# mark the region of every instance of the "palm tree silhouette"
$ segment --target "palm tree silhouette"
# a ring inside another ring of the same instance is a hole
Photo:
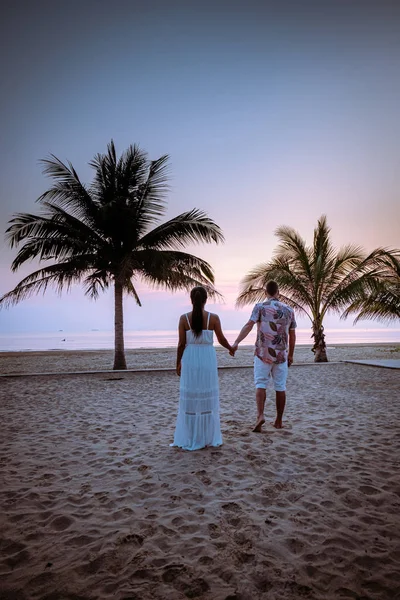
[[[384,262],[397,253],[379,247],[368,255],[358,246],[348,245],[336,251],[332,245],[326,217],[322,216],[318,221],[314,234],[313,244],[309,247],[297,231],[290,227],[282,226],[275,231],[280,242],[271,261],[257,266],[243,279],[240,293],[237,299],[238,307],[265,300],[265,285],[268,280],[275,280],[279,286],[281,300],[291,306],[298,312],[307,315],[311,322],[314,341],[312,350],[315,355],[315,362],[327,362],[325,337],[323,324],[325,316],[329,313],[342,314],[345,309],[352,306],[360,308],[360,299],[367,301],[368,292],[372,290],[384,290],[387,267]]]
[[[113,286],[115,303],[115,342],[114,369],[126,369],[123,330],[123,293],[133,296],[140,307],[141,303],[135,286],[139,280],[153,286],[173,291],[199,285],[205,286],[211,295],[219,295],[214,286],[214,275],[211,266],[204,260],[182,250],[186,245],[194,243],[218,243],[224,240],[221,229],[202,210],[194,209],[183,213],[163,223],[159,222],[166,210],[165,196],[168,191],[168,155],[163,155],[158,160],[149,161],[146,153],[136,145],[131,146],[118,158],[112,140],[105,154],[97,154],[89,164],[94,170],[94,178],[90,185],[83,184],[71,163],[65,164],[53,155],[43,161],[45,174],[53,180],[53,185],[37,200],[43,209],[40,215],[23,213],[16,214],[9,222],[6,237],[11,247],[22,245],[10,268],[16,272],[27,260],[36,259],[53,262],[21,279],[14,289],[0,298],[0,307],[15,304],[35,293],[44,292],[50,284],[60,292],[78,282],[82,283],[88,296],[96,300],[100,292]]]
[[[360,320],[367,319],[377,320],[388,324],[394,322],[400,321],[400,252],[392,252],[383,253],[380,258],[381,271],[377,280],[373,285],[363,291],[358,299],[351,304],[342,315],[345,318],[352,314],[356,314],[355,323]]]

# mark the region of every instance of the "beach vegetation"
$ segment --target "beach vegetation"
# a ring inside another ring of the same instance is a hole
[[[95,300],[100,293],[112,288],[114,292],[114,321],[115,337],[114,370],[126,369],[123,328],[123,295],[131,295],[141,307],[137,284],[141,281],[150,286],[172,291],[203,285],[211,297],[219,295],[214,286],[213,268],[204,260],[183,250],[188,246],[200,243],[221,243],[224,239],[220,227],[203,211],[195,208],[162,222],[167,209],[167,195],[169,191],[169,156],[164,155],[155,160],[149,160],[147,153],[136,145],[132,145],[118,157],[112,140],[105,153],[96,155],[89,164],[94,172],[92,182],[87,185],[81,181],[72,163],[65,163],[53,155],[43,160],[44,172],[52,181],[51,187],[37,199],[41,209],[40,214],[20,213],[14,215],[6,232],[6,238],[10,246],[20,248],[10,267],[14,272],[34,258],[45,265],[25,277],[9,292],[0,299],[0,306],[13,305],[52,286],[59,292],[70,289],[73,284],[82,284],[87,296]]]
[[[321,216],[314,230],[313,243],[309,245],[294,228],[282,225],[275,232],[279,242],[271,260],[254,267],[242,280],[240,292],[236,302],[239,307],[265,300],[265,286],[268,280],[275,280],[279,286],[281,300],[294,308],[296,313],[306,315],[311,323],[313,344],[312,348],[315,362],[324,362],[328,361],[324,329],[324,320],[327,314],[336,313],[344,317],[356,313],[356,320],[363,318],[399,318],[399,270],[398,251],[382,248],[378,248],[367,254],[361,247],[350,244],[338,249],[333,246],[326,216]]]

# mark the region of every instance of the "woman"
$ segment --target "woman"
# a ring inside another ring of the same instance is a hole
[[[192,289],[190,296],[193,307],[192,312],[182,315],[179,322],[179,339],[177,353],[176,371],[180,378],[180,400],[173,446],[177,446],[187,450],[194,450],[210,446],[218,446],[222,444],[219,414],[219,391],[216,354],[213,344],[213,334],[214,330],[220,344],[232,353],[232,348],[223,334],[219,317],[204,310],[207,299],[207,291],[200,286]]]

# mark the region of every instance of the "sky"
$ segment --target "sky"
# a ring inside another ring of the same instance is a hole
[[[166,219],[195,207],[204,210],[222,227],[226,240],[223,245],[187,247],[213,265],[217,287],[226,300],[210,309],[219,313],[225,329],[241,328],[252,308],[234,309],[241,279],[256,265],[269,260],[277,243],[274,231],[281,225],[293,226],[309,243],[318,218],[326,213],[335,247],[354,242],[369,250],[379,246],[400,247],[400,2],[366,0],[229,2],[92,1],[60,3],[37,0],[6,2],[0,27],[0,64],[3,92],[0,97],[0,295],[10,290],[22,277],[38,267],[32,262],[13,274],[9,269],[16,252],[8,247],[3,234],[14,212],[38,212],[35,201],[49,186],[38,161],[51,153],[73,163],[82,180],[89,183],[93,173],[87,163],[113,139],[119,152],[136,142],[154,159],[166,153],[170,155],[171,179]],[[106,294],[94,303],[77,287],[60,298],[53,291],[27,300],[15,307],[0,311],[0,332],[111,330],[114,322],[112,294]],[[180,313],[190,309],[187,293],[171,294],[139,285],[142,309],[129,298],[124,302],[126,329],[175,329]],[[349,327],[351,323],[328,317],[326,327]],[[365,321],[363,327],[382,326]],[[300,326],[308,326],[307,320],[299,320]]]

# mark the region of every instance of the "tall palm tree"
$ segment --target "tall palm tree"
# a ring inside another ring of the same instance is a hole
[[[41,215],[20,213],[10,220],[6,235],[11,247],[22,245],[11,267],[14,272],[29,259],[52,262],[23,278],[14,289],[0,298],[0,306],[14,304],[35,293],[42,292],[52,283],[59,292],[77,282],[83,282],[86,294],[95,300],[101,292],[113,285],[115,302],[115,346],[114,369],[126,369],[123,332],[123,292],[132,295],[140,307],[141,303],[135,286],[139,279],[150,285],[170,290],[187,289],[192,286],[203,285],[215,296],[213,269],[206,261],[182,251],[185,246],[192,243],[218,243],[224,240],[221,229],[203,212],[197,209],[185,212],[166,222],[159,224],[166,209],[165,195],[168,190],[168,156],[164,155],[157,160],[149,161],[145,152],[135,145],[130,147],[118,158],[112,140],[105,154],[97,154],[89,164],[94,170],[94,177],[90,185],[83,184],[71,163],[65,164],[53,155],[43,161],[45,174],[53,180],[53,185],[37,200],[43,208]]]
[[[359,299],[366,289],[373,289],[383,271],[382,256],[391,255],[389,251],[378,248],[368,255],[358,246],[349,245],[337,250],[332,245],[326,217],[321,216],[314,231],[313,245],[309,246],[293,228],[282,226],[275,231],[280,242],[271,261],[257,266],[243,279],[240,293],[237,300],[238,306],[261,301],[265,298],[265,284],[270,279],[276,280],[280,289],[280,298],[298,312],[307,315],[312,325],[313,351],[315,355],[315,362],[327,362],[325,337],[323,323],[325,316],[330,312],[341,314],[343,310]]]
[[[377,320],[386,323],[390,323],[400,321],[400,252],[384,253],[380,258],[381,268],[380,276],[372,287],[366,288],[360,295],[345,311],[342,316],[346,319],[349,315],[356,314],[355,323],[363,319],[368,319]]]

